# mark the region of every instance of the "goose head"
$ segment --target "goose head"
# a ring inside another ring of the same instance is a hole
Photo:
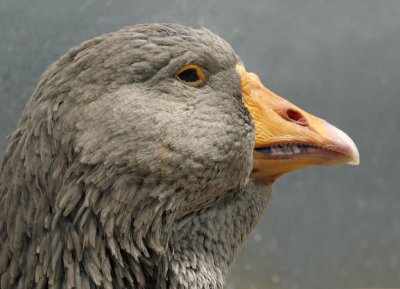
[[[338,129],[281,98],[263,86],[256,75],[248,72],[229,44],[206,29],[194,29],[174,24],[150,24],[130,27],[89,40],[73,48],[45,72],[24,111],[17,129],[11,136],[0,176],[0,239],[2,243],[0,269],[2,288],[47,288],[197,288],[223,288],[226,274],[240,247],[260,218],[270,197],[269,187],[275,179],[287,172],[307,166],[358,163],[358,152],[350,138]]]

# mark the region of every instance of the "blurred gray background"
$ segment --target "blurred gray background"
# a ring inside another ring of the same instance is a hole
[[[312,168],[287,175],[276,183],[273,200],[264,218],[242,252],[230,276],[229,288],[241,289],[272,288],[326,289],[341,288],[400,288],[400,155],[398,151],[400,140],[400,0],[266,0],[262,1],[216,0],[187,1],[77,0],[62,1],[48,0],[0,0],[0,160],[6,147],[6,136],[14,130],[22,110],[44,69],[71,47],[89,38],[129,25],[146,22],[177,22],[197,27],[206,26],[226,39],[241,56],[248,70],[256,72],[268,87],[310,112],[324,118],[347,132],[356,142],[361,154],[361,165],[357,167],[344,167],[332,169]]]

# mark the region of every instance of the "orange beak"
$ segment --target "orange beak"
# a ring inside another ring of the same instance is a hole
[[[256,74],[247,72],[243,66],[238,65],[237,69],[241,76],[241,83],[243,95],[243,100],[252,118],[255,128],[255,147],[253,155],[253,170],[252,177],[261,183],[269,184],[283,174],[300,168],[317,165],[322,166],[329,166],[345,164],[359,165],[359,153],[356,146],[349,136],[342,131],[323,120],[308,113],[277,95],[262,85]]]

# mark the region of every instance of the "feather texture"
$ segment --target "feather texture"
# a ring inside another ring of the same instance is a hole
[[[43,74],[21,117],[18,127],[10,137],[0,174],[0,288],[50,289],[141,288],[223,288],[225,276],[239,249],[261,216],[270,195],[267,188],[256,185],[249,179],[254,141],[254,127],[241,99],[240,79],[235,67],[240,60],[228,44],[210,31],[169,24],[153,24],[130,27],[89,40],[71,49]],[[174,77],[177,70],[188,63],[196,63],[207,72],[207,85],[197,89],[185,86]]]

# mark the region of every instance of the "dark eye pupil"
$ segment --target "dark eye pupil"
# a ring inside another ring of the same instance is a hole
[[[199,80],[200,80],[200,78],[197,73],[196,69],[191,68],[181,72],[181,73],[178,74],[178,77],[182,80],[188,82],[195,82]]]

